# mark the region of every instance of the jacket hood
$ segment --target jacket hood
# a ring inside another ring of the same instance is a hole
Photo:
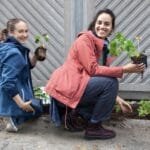
[[[94,40],[95,45],[97,49],[97,50],[101,51],[103,49],[104,43],[105,40],[99,38],[95,36],[92,32],[93,31],[83,31],[85,32],[80,32],[77,37],[82,36],[80,35],[85,35]]]
[[[4,42],[5,43],[1,43],[0,46],[0,53],[3,52],[4,54],[4,50],[6,53],[8,49],[9,51],[11,48],[15,48],[19,49],[20,52],[23,53],[26,51],[31,51],[26,47],[24,46],[18,41],[13,37],[9,36]]]

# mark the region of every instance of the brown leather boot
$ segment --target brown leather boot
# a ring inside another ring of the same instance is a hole
[[[87,128],[85,132],[85,138],[88,139],[92,139],[90,140],[95,139],[108,139],[113,138],[117,135],[116,134],[114,131],[107,129],[106,129],[99,123],[97,123],[93,124],[95,123],[89,123]]]
[[[80,115],[78,113],[76,110],[73,110],[69,112],[66,117],[66,121],[65,119],[65,115],[64,117],[63,121],[64,120],[65,129],[67,129],[69,131],[73,132],[77,132],[85,130],[85,129],[87,125],[87,121]]]

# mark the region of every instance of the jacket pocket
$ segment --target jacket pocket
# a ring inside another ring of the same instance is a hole
[[[68,70],[59,70],[59,73],[56,72],[56,74],[54,74],[56,82],[55,81],[56,85],[55,83],[55,89],[57,92],[58,93],[63,96],[71,99],[74,97],[80,88],[81,79],[81,75],[77,72],[76,71],[67,69]]]

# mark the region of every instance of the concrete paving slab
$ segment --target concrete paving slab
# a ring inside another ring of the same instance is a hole
[[[2,130],[0,132],[0,150],[150,150],[150,120],[136,120],[130,119],[122,121],[109,121],[111,122],[104,124],[109,128],[113,129],[116,131],[117,135],[114,139],[108,140],[86,140],[83,138],[84,134],[84,132],[79,132],[73,133],[63,130],[65,129],[60,128],[56,128],[53,124],[48,121],[48,116],[42,116],[37,120],[31,121],[23,125],[22,129],[17,133],[7,133],[6,131]]]

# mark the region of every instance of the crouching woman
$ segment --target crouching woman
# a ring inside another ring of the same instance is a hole
[[[36,61],[36,57],[34,55],[33,57],[33,61],[31,57],[29,59],[29,54],[30,50],[26,47],[25,48],[24,44],[28,38],[28,27],[25,21],[21,19],[16,18],[14,19],[10,19],[7,23],[8,36],[5,41],[1,44],[0,45],[0,115],[4,117],[7,117],[8,123],[7,121],[6,130],[9,131],[14,131],[14,132],[18,131],[18,126],[24,122],[30,119],[35,118],[41,115],[42,111],[42,106],[39,101],[34,98],[32,85],[31,78],[31,74],[30,69],[34,66]]]
[[[72,45],[67,58],[65,62],[62,66],[55,70],[47,84],[46,89],[47,93],[51,96],[53,101],[57,105],[51,109],[55,109],[55,113],[59,114],[55,121],[58,121],[58,116],[61,116],[63,112],[65,115],[64,119],[69,121],[65,121],[68,125],[73,126],[75,122],[71,122],[71,118],[74,118],[79,115],[87,121],[85,128],[85,132],[84,136],[88,139],[107,139],[115,137],[116,133],[112,130],[107,129],[103,127],[102,123],[109,118],[113,109],[116,99],[122,105],[128,106],[121,98],[117,97],[118,91],[118,82],[117,78],[121,78],[124,73],[138,73],[144,70],[144,64],[134,64],[130,63],[123,66],[109,67],[99,63],[99,59],[104,51],[106,50],[104,45],[107,38],[111,33],[114,29],[115,23],[115,16],[111,10],[107,9],[105,10],[101,10],[97,13],[95,17],[91,23],[87,31],[80,33],[77,38]],[[69,108],[73,110],[68,114]],[[67,111],[62,111],[64,107]],[[66,116],[71,115],[70,119]]]

